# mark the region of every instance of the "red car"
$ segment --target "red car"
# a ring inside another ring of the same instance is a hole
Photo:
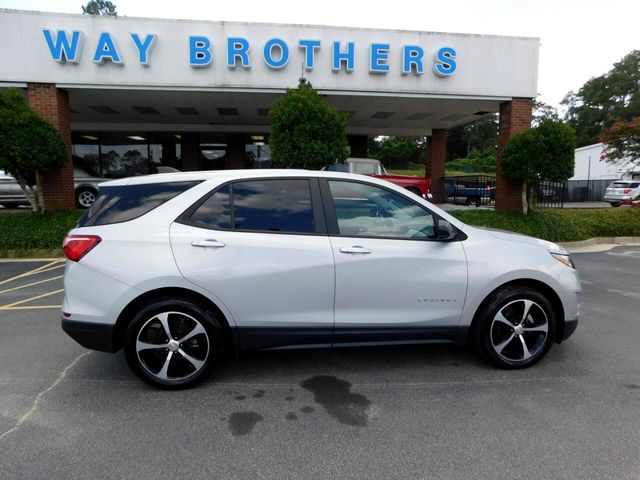
[[[410,191],[426,199],[431,199],[430,186],[431,182],[430,178],[405,175],[397,175],[388,173],[380,162],[374,159],[349,157],[344,164],[335,164],[326,168],[327,170],[340,171],[366,175],[385,180],[405,188]]]

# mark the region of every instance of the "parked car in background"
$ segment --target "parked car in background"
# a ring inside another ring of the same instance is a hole
[[[94,175],[79,167],[74,167],[74,186],[76,207],[84,209],[89,208],[96,200],[98,193],[98,185],[112,179]],[[10,209],[17,208],[21,206],[28,206],[29,203],[15,178],[4,171],[0,170],[0,205]],[[156,166],[157,173],[170,173],[181,172],[178,170],[168,166]]]
[[[375,159],[350,157],[342,164],[333,164],[322,170],[337,171],[341,171],[346,173],[350,173],[366,175],[385,180],[402,187],[426,199],[431,199],[432,197],[430,190],[431,180],[430,178],[405,175],[401,175],[391,174],[387,172],[381,162]]]
[[[10,209],[17,208],[22,205],[29,205],[27,200],[15,178],[4,171],[0,169],[0,204],[6,208]]]
[[[290,348],[311,348],[385,344],[452,343],[473,345],[490,363],[505,369],[527,368],[543,358],[553,344],[568,338],[577,327],[581,285],[570,254],[557,244],[525,236],[469,226],[407,190],[379,179],[345,173],[298,170],[238,170],[197,172],[128,178],[101,184],[99,198],[65,238],[63,249],[67,259],[61,320],[64,331],[86,348],[109,352],[123,348],[129,365],[141,379],[159,388],[185,388],[203,380],[220,361],[221,353]]]
[[[463,203],[469,206],[473,205],[477,207],[483,204],[489,204],[495,200],[495,179],[488,177],[484,178],[476,176],[467,177],[449,178],[445,179],[443,186],[444,194],[444,198],[449,202],[456,204]]]
[[[609,202],[614,207],[618,207],[621,205],[631,205],[633,201],[640,200],[640,180],[616,180],[605,191],[604,201]]]

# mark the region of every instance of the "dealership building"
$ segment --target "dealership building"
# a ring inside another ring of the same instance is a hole
[[[383,135],[428,136],[428,151],[425,161],[426,174],[433,179],[432,190],[438,201],[444,170],[447,130],[491,113],[499,113],[499,155],[510,137],[530,126],[532,99],[536,97],[539,39],[532,38],[298,25],[196,21],[58,14],[0,9],[0,89],[15,87],[23,91],[31,107],[53,124],[62,134],[70,149],[69,163],[61,170],[48,175],[43,184],[46,209],[74,208],[73,166],[101,176],[137,175],[154,171],[154,166],[165,165],[187,171],[238,168],[271,168],[268,107],[303,77],[309,80],[330,105],[348,116],[348,137],[351,157],[367,157],[367,137]],[[496,209],[517,209],[520,205],[520,186],[500,178],[496,177]]]

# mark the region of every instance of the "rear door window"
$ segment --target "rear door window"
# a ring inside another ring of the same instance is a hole
[[[95,202],[85,213],[78,223],[78,227],[104,225],[125,222],[140,217],[178,195],[198,184],[201,181],[179,182],[109,186],[100,187],[99,195]]]
[[[221,230],[306,234],[318,232],[318,223],[315,216],[320,212],[314,212],[310,183],[308,179],[261,179],[238,181],[222,186],[202,202],[187,211],[180,221],[196,226]]]

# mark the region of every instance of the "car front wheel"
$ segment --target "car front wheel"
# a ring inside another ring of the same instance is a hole
[[[538,291],[525,286],[512,286],[500,290],[493,295],[480,313],[479,321],[476,331],[476,347],[485,358],[498,367],[508,369],[516,369],[529,367],[544,357],[552,345],[556,329],[556,318],[554,310],[548,299]]]
[[[178,389],[190,387],[204,380],[211,372],[222,352],[223,340],[222,328],[213,313],[188,300],[175,299],[157,301],[141,309],[134,317],[127,329],[125,339],[125,355],[130,366],[139,378],[155,387],[163,389]]]

